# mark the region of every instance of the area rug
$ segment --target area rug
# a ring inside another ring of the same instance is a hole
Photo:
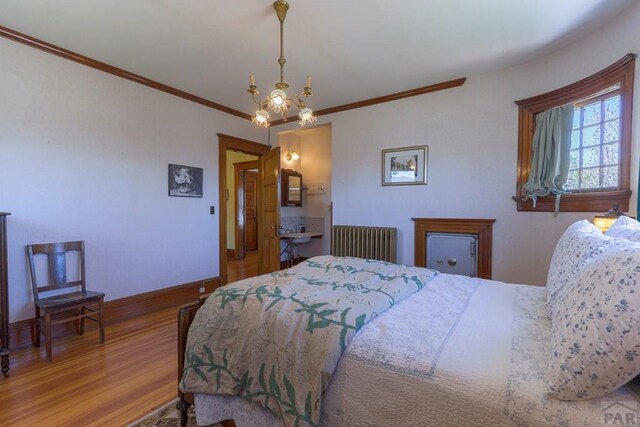
[[[176,408],[177,399],[176,399],[133,423],[127,427],[180,427],[180,415]],[[195,413],[193,407],[190,407],[188,411],[188,427],[196,427],[196,422]],[[215,424],[209,427],[222,427],[222,424]]]

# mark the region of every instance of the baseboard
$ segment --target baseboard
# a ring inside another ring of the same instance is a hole
[[[210,293],[220,286],[220,279],[216,277],[135,295],[105,302],[105,321],[107,325],[159,311],[173,307],[178,307],[194,300],[204,293]],[[27,319],[9,324],[10,342],[10,348],[17,348],[32,344],[33,319]],[[67,322],[62,324],[54,325],[53,336],[58,337],[75,334],[75,322]],[[87,321],[86,326],[88,330],[98,326],[95,322]],[[201,287],[205,288],[204,292],[200,292]]]

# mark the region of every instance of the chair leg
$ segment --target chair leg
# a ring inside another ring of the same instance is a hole
[[[104,300],[100,298],[99,303],[99,314],[98,318],[99,320],[100,338],[100,342],[102,345],[105,341],[104,322]]]
[[[40,311],[38,307],[36,307],[36,315],[34,319],[33,328],[32,343],[34,347],[39,348],[40,346],[40,329],[39,325]]]
[[[47,362],[52,362],[52,345],[51,322],[51,314],[47,311],[45,314],[45,333],[46,357]]]
[[[78,324],[78,334],[81,335],[84,333],[85,323],[86,308],[84,305],[80,310],[80,315],[83,316],[79,319]]]

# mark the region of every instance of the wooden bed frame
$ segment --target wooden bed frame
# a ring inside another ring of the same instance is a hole
[[[187,339],[189,328],[197,311],[205,303],[205,296],[198,300],[182,306],[179,311],[178,316],[178,385],[181,381],[184,367],[184,356],[186,349]],[[189,393],[184,393],[178,388],[178,400],[176,407],[180,414],[180,427],[186,427],[188,420],[187,410],[194,404],[193,394]],[[236,427],[234,420],[226,420],[219,423],[226,427]]]

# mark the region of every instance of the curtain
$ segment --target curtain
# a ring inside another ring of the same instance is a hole
[[[535,208],[537,198],[552,194],[556,195],[555,211],[554,216],[558,213],[561,195],[567,192],[566,184],[569,170],[572,126],[574,109],[573,104],[567,104],[559,107],[555,107],[537,114],[536,119],[536,125],[532,142],[533,150],[532,161],[528,180],[524,187],[526,193],[524,200],[532,199]]]

